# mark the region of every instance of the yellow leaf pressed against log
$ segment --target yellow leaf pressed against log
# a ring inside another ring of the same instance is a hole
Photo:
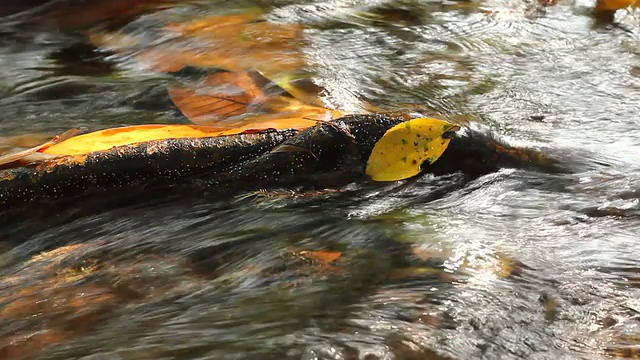
[[[297,116],[287,117],[270,115],[262,117],[256,117],[244,123],[240,121],[232,127],[186,125],[143,125],[106,129],[77,136],[50,146],[40,152],[52,155],[81,155],[96,151],[110,150],[112,147],[157,140],[184,138],[200,138],[239,134],[244,132],[271,129],[279,130],[294,129],[300,130],[317,124],[317,120],[304,118]],[[308,113],[320,116],[320,113]]]
[[[116,146],[163,139],[176,138],[197,138],[217,136],[226,129],[204,126],[180,125],[140,125],[108,129],[89,133],[77,136],[71,138],[53,145],[41,151],[46,154],[59,155],[78,155],[96,151],[106,150]]]
[[[446,149],[451,139],[442,136],[446,133],[456,130],[458,126],[442,120],[427,118],[418,118],[401,123],[388,130],[376,144],[367,162],[366,173],[373,181],[395,181],[405,179],[416,175],[420,172],[421,166],[425,161],[432,163],[436,161]]]

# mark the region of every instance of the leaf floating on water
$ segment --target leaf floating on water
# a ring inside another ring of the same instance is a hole
[[[451,139],[442,137],[444,134],[456,130],[458,126],[442,120],[427,118],[417,118],[399,124],[387,131],[381,139],[377,142],[367,163],[366,173],[373,181],[395,181],[405,179],[417,175],[421,169],[423,162],[434,163],[446,149]]]

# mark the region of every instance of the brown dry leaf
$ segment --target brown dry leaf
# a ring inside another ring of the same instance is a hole
[[[241,133],[250,130],[274,129],[278,130],[291,129],[304,129],[316,125],[318,121],[327,121],[344,116],[344,112],[299,103],[294,99],[283,97],[271,98],[250,108],[251,103],[243,107],[240,102],[224,102],[213,96],[208,97],[195,95],[188,97],[185,89],[178,91],[182,97],[175,97],[177,106],[192,122],[205,126],[211,126],[222,130],[218,135],[229,135]],[[262,111],[262,114],[246,113],[241,110],[248,112],[251,110]],[[216,113],[216,111],[227,111],[227,113]],[[178,94],[173,91],[173,95]]]

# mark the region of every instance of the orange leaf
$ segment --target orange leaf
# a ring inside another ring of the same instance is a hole
[[[195,90],[179,86],[175,84],[169,84],[168,92],[173,102],[183,114],[193,122],[197,124],[210,125],[214,121],[244,114],[264,101],[266,95],[257,82],[256,77],[246,72],[237,73],[219,72],[207,77],[203,83]]]
[[[182,37],[195,37],[201,40],[215,41],[216,43],[227,42],[236,46],[255,49],[260,48],[269,50],[280,49],[292,49],[294,45],[302,45],[302,26],[295,24],[284,24],[265,21],[256,21],[256,15],[250,14],[238,15],[215,16],[185,23],[171,24],[164,28],[165,31],[173,32]]]
[[[232,71],[243,71],[254,68],[262,71],[279,72],[292,72],[305,66],[306,62],[301,54],[288,51],[257,51],[244,48],[234,48],[234,44],[228,44],[224,47],[215,49],[215,45],[211,45],[196,47],[192,45],[180,45],[169,48],[156,47],[137,52],[137,60],[153,71],[160,72],[173,72],[178,71],[187,66],[206,68],[217,68]]]
[[[293,129],[301,130],[316,125],[318,121],[326,121],[338,118],[344,115],[341,111],[333,110],[300,104],[281,108],[279,113],[271,113],[247,116],[243,118],[235,120],[229,120],[218,123],[218,126],[227,126],[228,130],[221,131],[219,135],[227,135],[238,134],[250,130],[274,129],[278,130]],[[296,99],[283,99],[296,103]],[[262,106],[269,105],[270,100]],[[275,100],[283,100],[281,97]]]
[[[321,262],[327,264],[335,261],[341,257],[341,252],[333,251],[301,251],[299,254],[304,257],[313,260]]]
[[[248,23],[257,19],[261,14],[257,11],[250,11],[246,13],[221,16],[213,16],[180,23],[173,23],[165,26],[165,29],[178,33],[184,36],[205,31],[209,31],[226,26],[230,26],[244,24]]]
[[[194,123],[201,125],[214,126],[225,129],[221,134],[225,135],[236,134],[247,130],[264,129],[302,129],[315,125],[317,121],[326,121],[342,116],[342,112],[304,104],[297,100],[286,96],[269,96],[265,88],[273,86],[275,92],[285,92],[255,72],[220,72],[207,77],[202,86],[195,89],[190,89],[173,84],[169,86],[169,93],[177,108]]]
[[[233,71],[241,71],[254,68],[271,72],[290,72],[305,66],[305,59],[300,49],[303,44],[302,27],[294,24],[279,24],[263,21],[255,22],[256,13],[238,15],[216,16],[185,23],[171,24],[162,29],[172,39],[162,41],[160,45],[152,47],[145,45],[152,41],[142,42],[139,38],[119,33],[110,34],[102,33],[90,33],[89,38],[95,45],[126,55],[135,55],[139,61],[155,71],[164,72],[178,71],[186,66],[203,67],[213,67]]]
[[[614,12],[620,9],[625,9],[631,7],[636,8],[640,3],[638,0],[597,0],[595,10],[597,12]]]
[[[281,130],[290,129],[302,130],[317,124],[317,121],[308,119],[304,117],[296,116],[287,117],[280,114],[269,114],[267,115],[253,116],[249,118],[230,123],[235,126],[227,130],[221,131],[219,135],[230,135],[237,134],[249,131],[269,129]],[[323,109],[323,111],[328,112],[327,110]]]

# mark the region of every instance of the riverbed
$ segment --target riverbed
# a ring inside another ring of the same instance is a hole
[[[640,352],[640,79],[640,22],[637,13],[620,11],[612,21],[593,17],[591,1],[560,1],[552,5],[525,0],[439,1],[332,0],[322,1],[240,1],[143,2],[146,8],[125,15],[62,2],[27,8],[0,21],[0,135],[5,139],[46,139],[71,128],[100,129],[114,126],[156,123],[190,123],[172,104],[167,94],[167,75],[150,70],[134,58],[97,50],[87,43],[86,33],[95,29],[151,35],[159,25],[258,8],[269,21],[304,25],[305,53],[328,106],[355,112],[367,104],[386,111],[401,111],[483,124],[513,142],[581,156],[584,165],[579,172],[555,175],[531,170],[504,169],[467,182],[456,174],[438,177],[427,174],[411,180],[373,187],[355,183],[343,188],[301,193],[288,191],[247,193],[225,198],[169,195],[92,213],[53,212],[48,219],[26,217],[4,228],[0,241],[0,353],[3,359],[598,359],[639,356]]]

